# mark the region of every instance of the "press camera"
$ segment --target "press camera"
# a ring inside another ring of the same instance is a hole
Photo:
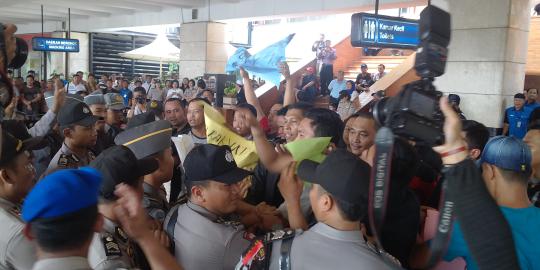
[[[448,51],[447,47],[450,40],[450,14],[434,6],[428,6],[420,14],[420,43],[416,52],[415,69],[421,79],[408,84],[394,97],[381,99],[373,106],[373,114],[376,121],[382,126],[389,127],[395,135],[417,142],[422,142],[432,145],[441,145],[444,141],[443,127],[444,117],[439,107],[439,103],[442,93],[436,89],[433,83],[434,78],[444,74]]]

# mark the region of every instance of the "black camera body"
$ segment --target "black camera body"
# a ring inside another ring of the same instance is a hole
[[[425,79],[406,84],[397,96],[390,98],[384,98],[375,104],[373,111],[374,119],[381,125],[389,127],[395,135],[417,142],[424,142],[430,145],[441,145],[444,141],[444,136],[443,129],[444,117],[439,107],[439,101],[443,94],[439,91],[436,91],[430,79]]]
[[[417,142],[423,142],[429,145],[439,145],[444,143],[444,135],[443,131],[444,117],[439,107],[439,101],[442,96],[441,92],[436,90],[433,84],[434,77],[444,74],[448,51],[447,47],[450,40],[450,14],[434,6],[428,6],[420,14],[420,43],[416,53],[415,64],[415,70],[422,79],[408,84],[394,97],[381,99],[373,108],[373,114],[376,121],[382,126],[389,127],[395,135]]]
[[[146,97],[142,96],[140,96],[136,98],[137,103],[140,104],[145,104],[147,102]]]

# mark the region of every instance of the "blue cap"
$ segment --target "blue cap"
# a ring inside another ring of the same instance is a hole
[[[79,169],[68,169],[58,171],[47,176],[37,183],[25,199],[22,210],[22,218],[26,223],[43,218],[53,218],[63,216],[97,204],[100,185],[102,177],[97,170],[87,167]]]
[[[488,141],[482,153],[481,159],[483,163],[487,163],[503,169],[521,173],[532,173],[531,165],[532,155],[529,147],[521,140],[515,137],[497,136]]]

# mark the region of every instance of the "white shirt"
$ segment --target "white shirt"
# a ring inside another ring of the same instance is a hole
[[[183,99],[184,97],[184,91],[182,89],[178,88],[174,89],[175,88],[172,88],[167,91],[166,99],[172,98],[171,97],[176,95],[178,97],[176,98]]]
[[[145,81],[142,85],[143,89],[144,87],[147,93],[150,87],[150,83],[146,82]]]
[[[69,84],[68,82],[68,93],[71,94],[75,94],[80,91],[86,91],[86,90],[85,86],[81,83],[80,83],[76,85],[74,83],[70,82]]]
[[[364,107],[366,105],[373,99],[371,91],[362,91],[364,92],[360,93],[358,97],[360,102],[360,108]]]
[[[386,75],[386,72],[383,72],[381,75],[378,71],[376,74],[375,72],[372,76],[374,82],[375,80],[375,82],[379,80]]]

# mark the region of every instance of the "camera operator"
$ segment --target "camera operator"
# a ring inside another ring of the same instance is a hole
[[[489,132],[486,127],[482,124],[476,121],[472,120],[462,120],[462,131],[461,133],[465,140],[466,141],[469,153],[469,158],[475,162],[479,168],[480,166],[480,160],[482,152],[485,146],[489,139]],[[441,193],[443,179],[440,179],[432,192],[428,202],[425,205],[438,209]],[[440,166],[436,165],[437,166],[429,165],[430,164],[434,164],[432,160],[425,169],[434,168],[439,168],[436,173],[440,172]],[[430,179],[423,179],[424,181],[429,180]],[[440,156],[436,158],[440,160]]]
[[[540,209],[532,206],[527,196],[527,185],[531,172],[531,152],[528,146],[520,140],[514,137],[497,136],[488,142],[482,154],[482,177],[489,192],[500,208],[511,228],[519,261],[522,269],[537,269],[540,265],[540,236],[536,231],[540,226]],[[444,259],[450,261],[457,257],[463,257],[467,262],[467,269],[479,269],[470,253],[462,235],[460,225],[456,223],[453,230],[450,244]]]
[[[444,129],[445,137],[445,144],[432,148],[441,155],[442,161],[445,166],[444,173],[448,186],[447,192],[452,192],[456,219],[459,224],[455,224],[451,241],[445,260],[464,255],[468,262],[467,269],[477,269],[473,259],[477,262],[481,269],[517,269],[516,253],[513,248],[510,227],[515,230],[516,246],[519,251],[523,269],[531,269],[526,266],[540,265],[538,262],[534,263],[531,259],[538,260],[539,247],[531,248],[539,242],[529,237],[537,234],[530,229],[533,225],[537,227],[539,214],[526,214],[533,212],[524,199],[519,193],[525,192],[522,187],[524,183],[519,179],[530,171],[530,151],[517,140],[504,137],[499,137],[488,143],[482,155],[483,165],[483,172],[481,176],[476,166],[470,158],[467,143],[462,133],[461,122],[457,114],[448,103],[448,98],[441,98],[440,107],[445,117]],[[507,217],[509,212],[514,212],[517,217],[521,214],[521,220],[511,220]],[[535,222],[530,225],[523,224],[525,220]],[[510,226],[504,220],[503,213],[508,219]],[[520,241],[525,241],[527,246],[523,247]],[[486,184],[479,180],[483,177]],[[500,266],[504,263],[506,268]],[[502,208],[497,208],[496,203]]]
[[[139,114],[144,113],[148,110],[147,105],[147,96],[146,91],[144,87],[136,87],[133,91],[132,108],[128,111],[127,118],[130,119],[134,116]]]

